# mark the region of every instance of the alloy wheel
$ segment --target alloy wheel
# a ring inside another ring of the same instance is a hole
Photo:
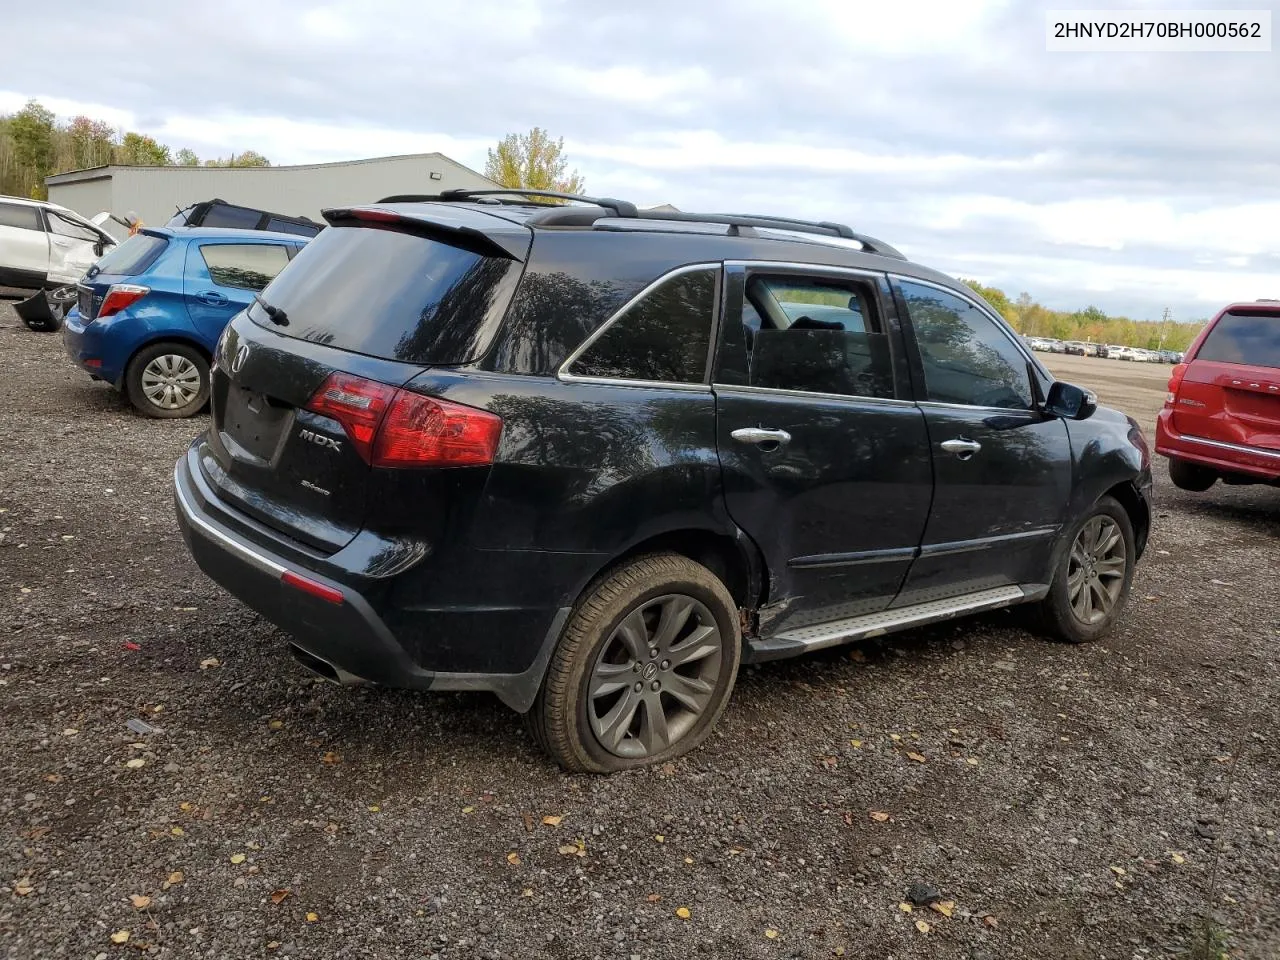
[[[1124,536],[1115,520],[1107,515],[1096,515],[1084,524],[1073,542],[1068,561],[1068,596],[1073,613],[1083,623],[1092,625],[1101,622],[1111,615],[1123,592],[1128,560]]]
[[[626,615],[601,648],[588,679],[587,708],[591,729],[600,746],[615,756],[632,759],[652,757],[669,749],[692,731],[701,715],[713,705],[724,650],[722,634],[708,607],[698,600],[683,594],[670,594],[643,601]]]
[[[146,365],[141,374],[141,387],[149,402],[160,408],[169,410],[178,409],[191,403],[199,394],[201,387],[201,377],[199,369],[189,358],[178,354],[163,354],[154,358]]]

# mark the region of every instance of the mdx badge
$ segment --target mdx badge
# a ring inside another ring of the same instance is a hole
[[[232,374],[238,373],[241,369],[247,359],[249,352],[249,347],[247,343],[238,348],[232,360],[230,369]]]
[[[299,437],[306,441],[332,450],[338,453],[341,449],[340,441],[321,435],[307,429],[302,429],[299,433]]]

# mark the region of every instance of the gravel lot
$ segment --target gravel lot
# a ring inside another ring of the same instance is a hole
[[[189,560],[171,515],[171,465],[205,421],[148,422],[64,361],[58,336],[31,333],[0,303],[0,703],[0,955],[11,958],[220,957],[780,957],[1143,958],[1179,955],[1216,915],[1235,957],[1280,957],[1280,573],[1280,490],[1252,487],[1183,495],[1158,476],[1158,520],[1127,617],[1108,642],[1080,649],[1033,639],[1009,612],[744,671],[720,730],[697,754],[666,768],[604,778],[562,775],[533,748],[518,719],[488,697],[344,690],[315,681],[286,655],[283,636],[206,580]],[[1149,427],[1169,368],[1052,357],[1068,376],[1128,405]],[[951,911],[901,907],[914,883],[937,888]],[[159,729],[134,733],[132,719]]]

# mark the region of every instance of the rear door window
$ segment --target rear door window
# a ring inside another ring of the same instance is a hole
[[[91,270],[91,275],[131,276],[139,274],[149,268],[164,250],[168,242],[165,237],[140,233],[131,237],[121,244],[113,248],[102,257]]]
[[[703,267],[683,271],[666,279],[605,326],[566,367],[569,376],[635,381],[690,384],[703,382],[706,376],[711,332],[715,311],[718,268]]]
[[[1280,315],[1272,313],[1232,313],[1221,316],[1197,352],[1195,359],[1219,362],[1280,368]]]
[[[890,346],[877,312],[875,292],[871,283],[859,280],[781,275],[753,275],[748,278],[742,316],[749,374],[749,386],[854,397],[895,398],[895,390]]]
[[[216,285],[258,291],[263,290],[280,272],[289,261],[289,256],[283,244],[206,244],[201,245],[201,253],[211,278]]]
[[[260,306],[251,307],[250,318],[278,333],[376,357],[422,364],[458,364],[479,358],[493,339],[521,273],[520,263],[504,258],[488,256],[419,235],[367,226],[327,227],[296,254],[291,265],[263,293],[264,300],[286,312],[288,326],[273,325]]]

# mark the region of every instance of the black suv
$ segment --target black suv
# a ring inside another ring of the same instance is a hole
[[[1100,637],[1119,617],[1149,531],[1149,450],[1136,424],[1080,389],[1054,380],[991,308],[964,286],[841,224],[641,210],[623,201],[475,190],[326,211],[329,224],[225,331],[214,357],[211,425],[176,465],[176,509],[185,540],[203,571],[293,636],[296,657],[326,678],[424,689],[492,691],[527,718],[537,740],[567,769],[607,771],[667,760],[699,744],[725,709],[740,662],[775,659],[991,608],[1034,602],[1049,633],[1076,643]]]

